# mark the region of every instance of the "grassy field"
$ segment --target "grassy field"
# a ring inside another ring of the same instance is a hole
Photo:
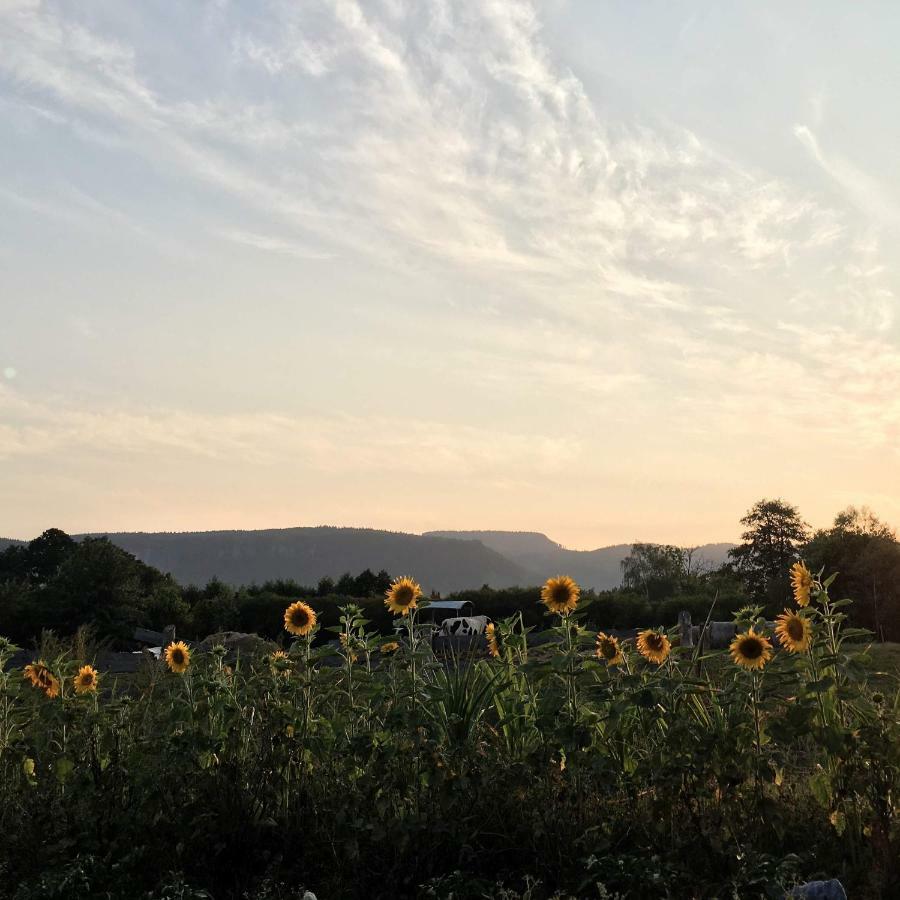
[[[871,661],[869,665],[873,670],[900,675],[900,643],[885,642],[872,644],[868,649],[867,653]]]

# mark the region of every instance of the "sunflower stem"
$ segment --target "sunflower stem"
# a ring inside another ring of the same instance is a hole
[[[759,709],[759,692],[761,675],[756,671],[751,672],[752,684],[752,700],[754,720],[756,757],[755,776],[756,788],[759,789],[762,756],[761,745],[761,735]]]
[[[835,627],[837,623],[835,614],[831,606],[828,590],[820,586],[820,596],[823,608],[822,615],[827,627],[827,641],[829,653],[832,659],[831,668],[833,674],[835,685],[839,685],[840,680],[837,662],[840,644]],[[842,726],[845,722],[844,707],[843,701],[838,694],[836,698],[836,704],[839,722]]]
[[[578,625],[576,625],[574,629],[569,619],[568,615],[564,615],[563,622],[566,629],[567,645],[567,672],[568,676],[567,683],[568,702],[571,720],[574,725],[577,715],[577,695],[574,635]]]
[[[815,648],[813,643],[811,642],[807,652],[809,656],[810,666],[814,682],[818,682],[819,678],[819,671],[817,661],[815,655]],[[821,724],[823,728],[827,727],[828,721],[828,717],[821,690],[816,694],[821,718]]]

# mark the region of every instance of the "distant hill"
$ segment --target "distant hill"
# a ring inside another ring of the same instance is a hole
[[[531,574],[530,583],[539,583],[551,575],[568,574],[584,587],[604,590],[620,586],[622,577],[621,562],[631,551],[631,544],[621,544],[588,551],[570,550],[537,532],[477,531],[431,531],[423,536],[457,539],[463,541],[478,540],[486,546],[499,552]],[[697,554],[712,567],[717,567],[727,560],[727,551],[735,545],[728,543],[716,543],[700,546]]]
[[[536,579],[519,565],[477,540],[464,540],[357,528],[306,527],[268,530],[170,533],[108,533],[109,539],[150,566],[171,574],[182,584],[204,584],[213,577],[234,585],[257,583],[277,579],[293,579],[302,584],[314,585],[324,576],[336,578],[347,571],[356,574],[365,569],[385,569],[393,575],[411,574],[428,590],[445,592],[484,585],[503,587],[533,583]]]
[[[235,586],[288,578],[312,586],[325,576],[337,579],[342,573],[384,569],[393,575],[412,574],[429,591],[447,592],[489,585],[499,587],[538,585],[554,574],[569,574],[585,588],[610,589],[621,584],[621,561],[630,553],[631,544],[623,544],[586,551],[569,550],[540,532],[484,531],[432,531],[421,535],[370,529],[320,526],[248,531],[223,531],[168,533],[109,533],[109,539],[147,564],[172,575],[182,584],[204,584],[214,577]],[[697,551],[713,568],[722,564],[732,543],[706,544]],[[0,552],[8,546],[24,542],[0,538]]]
[[[2,552],[10,546],[22,546],[25,542],[20,540],[4,538],[0,538],[0,552]]]

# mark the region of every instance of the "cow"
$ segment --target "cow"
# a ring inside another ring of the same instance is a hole
[[[488,616],[480,616],[447,618],[441,624],[436,634],[441,637],[484,635],[488,621]]]

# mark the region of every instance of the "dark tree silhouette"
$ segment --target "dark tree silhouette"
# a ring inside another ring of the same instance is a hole
[[[740,521],[745,528],[742,536],[742,543],[728,552],[735,569],[742,578],[749,594],[753,599],[770,607],[777,607],[788,599],[790,592],[789,570],[792,563],[797,559],[809,536],[809,527],[802,519],[796,507],[782,499],[764,499],[757,502]]]

